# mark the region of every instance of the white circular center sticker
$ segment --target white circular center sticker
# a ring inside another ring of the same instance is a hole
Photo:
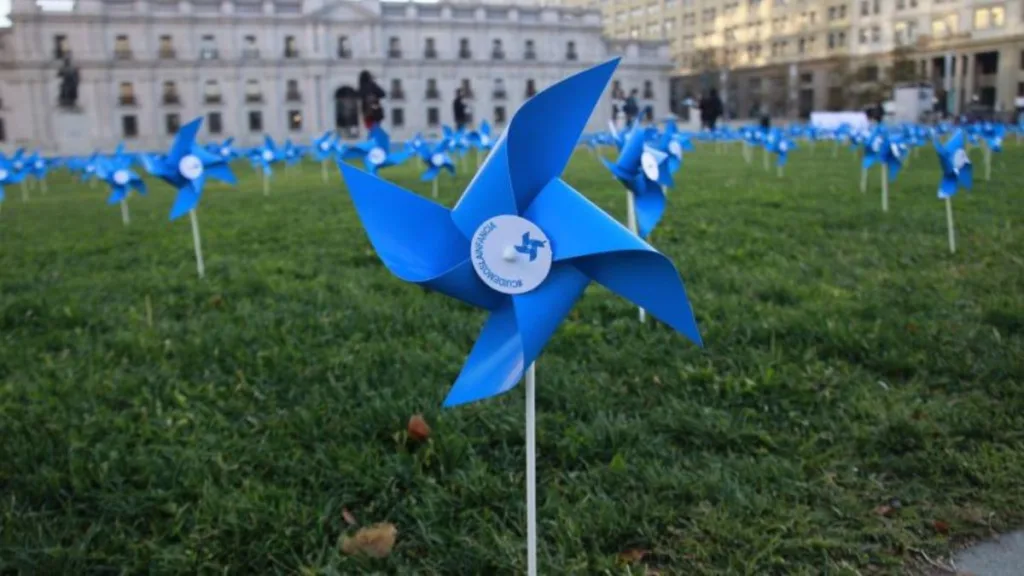
[[[85,169],[87,173],[91,173],[95,170],[94,166],[90,165],[87,165]]]
[[[126,185],[130,181],[130,176],[126,170],[116,170],[113,176],[113,179],[116,184],[120,186]]]
[[[484,283],[496,291],[506,294],[523,294],[536,288],[546,279],[552,264],[552,248],[546,235],[533,223],[517,216],[499,215],[484,222],[473,234],[470,249],[470,256],[476,273]]]
[[[9,174],[5,169],[0,168],[0,181],[6,180]]]
[[[779,143],[779,151],[784,153],[788,151],[789,147],[787,142],[784,141]]]
[[[262,157],[265,162],[271,162],[274,158],[274,153],[269,150],[264,150],[262,153]]]
[[[44,167],[44,163],[40,160],[41,161],[36,161],[35,165],[36,169],[41,169]]]
[[[901,158],[902,154],[902,151],[900,146],[896,144],[890,144],[890,150],[891,154],[896,158]]]
[[[668,147],[668,151],[673,155],[677,157],[681,157],[683,153],[681,144],[677,141],[669,141]]]
[[[380,164],[384,162],[386,158],[386,153],[383,149],[379,147],[375,147],[370,150],[367,155],[367,160],[372,164],[376,165]]]
[[[325,141],[320,143],[320,149],[323,151],[328,151],[330,147],[330,143]]]
[[[956,150],[953,157],[953,168],[954,172],[959,173],[962,168],[970,163],[969,158],[965,150],[961,148]]]
[[[194,155],[189,154],[181,158],[178,166],[180,174],[188,180],[194,180],[203,174],[203,166],[201,160]]]
[[[489,145],[490,141],[490,137],[485,134],[481,134],[480,136],[480,140],[481,144],[485,146]]]
[[[220,153],[222,157],[226,157],[230,156],[231,152],[231,150],[227,147],[222,147],[220,151]]]
[[[643,152],[640,159],[641,167],[646,177],[651,180],[657,181],[659,174],[659,169],[658,162],[654,156],[654,155],[649,152]]]
[[[993,146],[994,147],[1000,147],[1002,144],[1002,138],[1000,137],[996,137],[992,140]]]
[[[874,139],[871,145],[872,150],[877,153],[881,150],[882,143],[882,139],[881,138],[877,138],[875,139]]]
[[[436,167],[440,167],[444,165],[445,161],[443,154],[439,153],[434,153],[431,158],[431,164]]]
[[[19,161],[17,161],[13,163],[13,168],[16,170],[21,170],[22,166],[23,166],[21,162]]]

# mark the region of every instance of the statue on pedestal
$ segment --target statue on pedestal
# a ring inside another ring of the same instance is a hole
[[[78,96],[79,72],[77,68],[72,64],[70,54],[64,57],[62,65],[58,71],[57,75],[61,80],[58,103],[60,107],[68,109],[75,109]]]

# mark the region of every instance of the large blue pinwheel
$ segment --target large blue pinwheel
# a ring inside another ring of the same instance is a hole
[[[120,145],[116,154],[107,158],[101,159],[98,163],[97,176],[107,183],[111,189],[111,193],[107,201],[109,205],[120,204],[123,222],[127,226],[130,222],[130,217],[128,209],[127,200],[130,191],[134,190],[141,194],[146,194],[146,185],[142,178],[131,169],[132,162],[130,157],[122,153]]]
[[[167,182],[177,189],[178,193],[169,215],[172,221],[186,214],[190,216],[199,277],[204,277],[204,268],[196,209],[201,198],[206,180],[211,177],[229,184],[236,184],[236,179],[227,163],[218,155],[212,154],[196,143],[196,136],[202,124],[202,116],[185,125],[179,130],[169,151],[164,158],[148,158],[146,167],[149,172]]]
[[[956,249],[955,230],[953,220],[952,197],[962,188],[970,191],[973,181],[973,168],[965,146],[965,136],[962,130],[956,130],[946,143],[941,143],[937,138],[933,141],[939,160],[942,174],[938,189],[938,197],[944,200],[946,207],[949,246],[951,253],[955,253]]]
[[[617,64],[615,59],[559,82],[524,103],[456,206],[451,210],[345,164],[340,168],[368,236],[385,265],[396,275],[492,312],[444,404],[449,407],[504,393],[515,386],[592,279],[645,308],[696,343],[701,339],[680,277],[670,261],[606,214],[559,178],[601,94]]]
[[[409,157],[411,153],[405,150],[396,152],[391,152],[390,136],[378,125],[372,128],[368,140],[355,146],[354,150],[362,156],[365,169],[374,175],[379,169],[404,163]]]
[[[664,214],[666,201],[663,186],[674,186],[668,163],[670,155],[645,145],[648,129],[637,127],[630,132],[617,161],[613,163],[602,157],[602,161],[619,181],[630,191],[635,207],[636,224],[641,238],[647,239]]]

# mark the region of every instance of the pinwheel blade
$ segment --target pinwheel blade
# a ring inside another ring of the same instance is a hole
[[[439,168],[437,167],[431,166],[428,170],[421,175],[421,181],[425,182],[430,181],[436,178],[439,172]]]
[[[202,117],[199,117],[181,127],[176,136],[167,158],[172,162],[176,162],[186,155],[190,153],[195,142],[197,134],[202,123]]]
[[[638,231],[641,238],[647,238],[660,221],[664,213],[666,201],[663,191],[660,186],[641,175],[635,179],[633,188]]]
[[[123,187],[119,186],[114,186],[111,191],[111,195],[108,197],[107,204],[110,205],[118,204],[120,202],[125,198],[127,193],[127,189]]]
[[[616,163],[619,166],[623,169],[632,169],[628,167],[639,167],[640,159],[645,147],[646,131],[637,127],[627,134],[626,139]]]
[[[200,194],[192,188],[191,184],[187,184],[180,188],[177,195],[170,214],[170,220],[172,221],[185,215],[197,206],[200,198]]]
[[[227,184],[233,185],[237,184],[237,179],[227,164],[218,161],[205,167],[205,174]]]

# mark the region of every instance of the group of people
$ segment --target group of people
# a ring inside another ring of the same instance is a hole
[[[387,96],[386,92],[377,84],[369,71],[364,70],[359,74],[358,91],[364,127],[369,131],[382,122],[385,117],[383,101]],[[453,119],[457,130],[461,130],[470,124],[472,120],[470,107],[463,89],[458,88],[452,104]]]

